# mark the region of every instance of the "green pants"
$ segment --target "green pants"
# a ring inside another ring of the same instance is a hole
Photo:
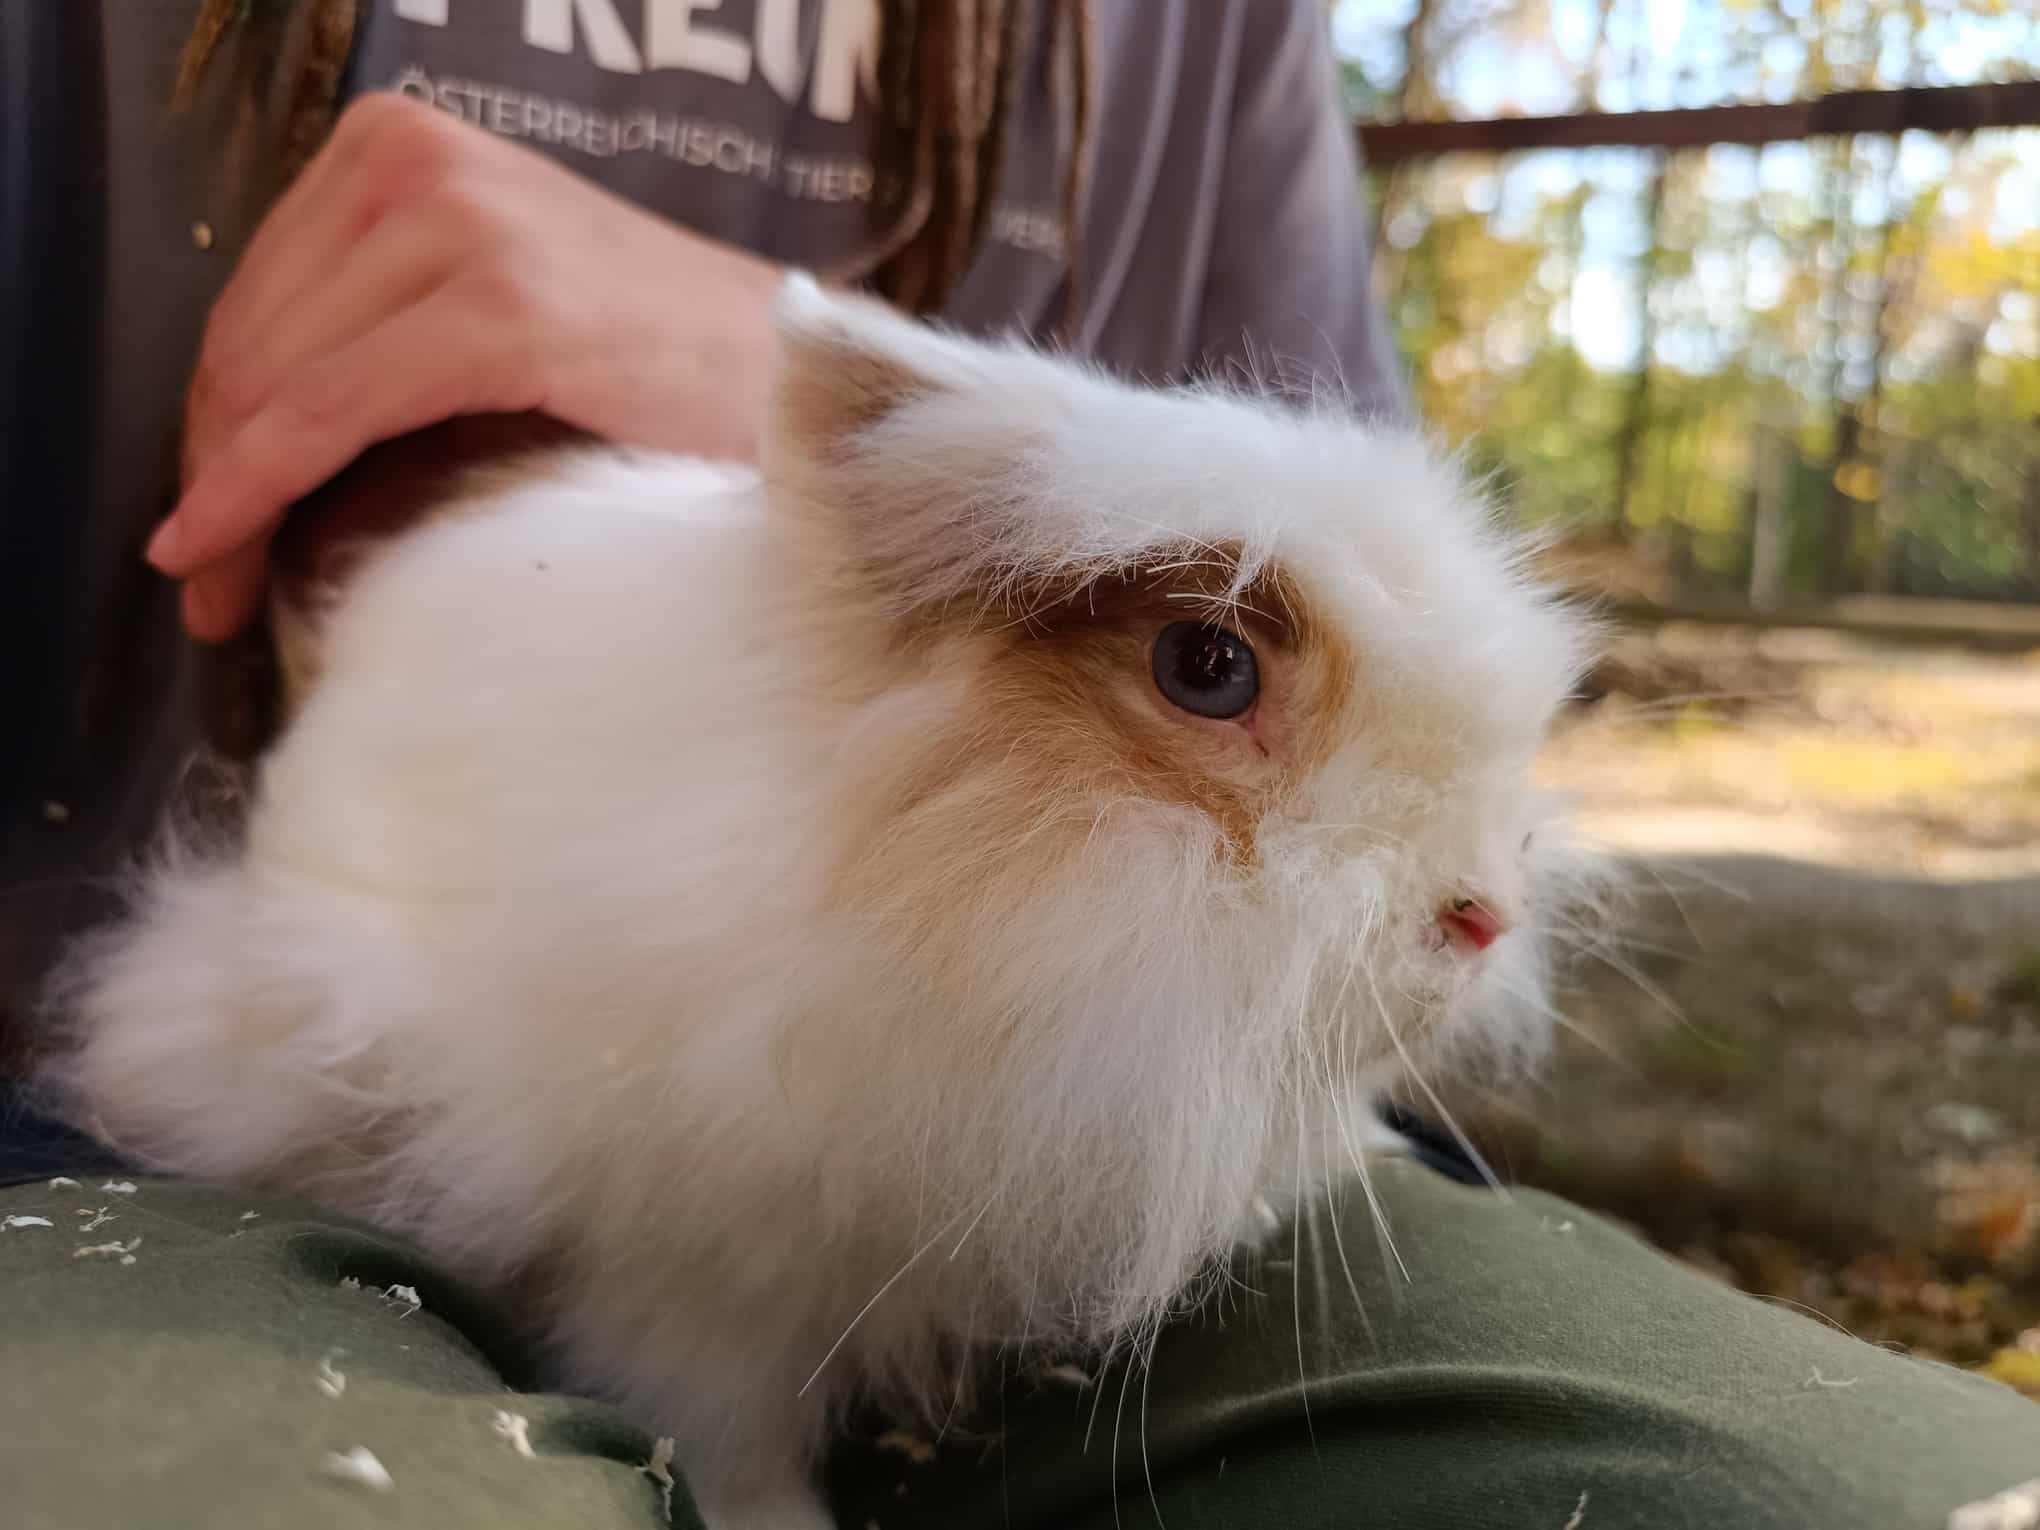
[[[846,1530],[1139,1526],[1591,1530],[1695,1525],[1713,1530],[1940,1530],[1957,1508],[2040,1476],[2040,1409],[1996,1384],[1867,1346],[1804,1316],[1719,1287],[1572,1206],[1533,1191],[1502,1197],[1395,1159],[1374,1173],[1396,1242],[1388,1254],[1356,1192],[1330,1217],[1278,1234],[1219,1304],[1166,1332],[1147,1366],[1088,1376],[1072,1367],[1004,1390],[937,1444],[890,1433],[845,1445],[831,1466],[831,1489]],[[533,1392],[499,1322],[412,1248],[301,1201],[142,1179],[130,1194],[98,1178],[0,1189],[0,1520],[14,1530],[147,1527],[651,1530],[668,1521],[650,1439],[595,1403]],[[695,1525],[683,1482],[671,1494],[671,1524]]]

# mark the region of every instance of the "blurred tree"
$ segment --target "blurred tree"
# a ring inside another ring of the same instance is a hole
[[[1411,161],[1373,179],[1383,242],[1378,274],[1425,413],[1507,483],[1518,515],[1614,545],[1665,595],[1778,603],[1855,591],[2040,599],[2040,128],[1936,139],[1923,135],[1648,154],[1610,149]],[[2040,70],[2040,7],[2000,0],[1401,0],[1345,0],[1333,13],[1354,106],[1375,118],[1489,117],[1524,111],[1626,110],[1797,98],[1831,90],[2030,77]]]

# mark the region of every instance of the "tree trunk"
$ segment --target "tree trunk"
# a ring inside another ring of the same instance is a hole
[[[1791,533],[1790,501],[1796,451],[1787,435],[1768,433],[1760,437],[1755,478],[1748,594],[1749,605],[1760,610],[1783,606],[1787,595]]]
[[[1647,197],[1647,247],[1638,264],[1637,303],[1639,318],[1639,356],[1616,446],[1615,507],[1619,524],[1628,524],[1632,496],[1640,476],[1642,449],[1650,421],[1651,360],[1656,337],[1650,299],[1654,282],[1659,231],[1669,159],[1662,151],[1656,154]]]

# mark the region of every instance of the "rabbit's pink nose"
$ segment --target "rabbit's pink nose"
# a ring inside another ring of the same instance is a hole
[[[1437,925],[1448,943],[1475,952],[1483,951],[1504,933],[1507,927],[1506,922],[1486,904],[1472,898],[1455,898],[1441,907],[1436,918]]]

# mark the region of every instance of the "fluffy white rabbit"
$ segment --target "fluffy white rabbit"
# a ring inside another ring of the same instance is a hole
[[[602,1394],[663,1435],[716,1530],[826,1525],[812,1469],[846,1406],[946,1407],[975,1346],[1101,1347],[1138,1342],[1227,1254],[1257,1201],[1318,1195],[1358,1148],[1368,1095],[1404,1066],[1534,1051],[1545,1034],[1547,953],[1573,864],[1528,768],[1586,653],[1582,624],[1528,578],[1524,553],[1426,442],[1403,430],[1217,391],[1143,391],[1028,351],[945,335],[794,277],[780,300],[781,358],[760,471],[593,447],[525,459],[369,553],[296,653],[298,709],[263,768],[242,843],[158,867],[128,919],[82,952],[69,992],[72,1100],[142,1161],[191,1175],[302,1188],[414,1237],[459,1272],[518,1300],[562,1385]]]

